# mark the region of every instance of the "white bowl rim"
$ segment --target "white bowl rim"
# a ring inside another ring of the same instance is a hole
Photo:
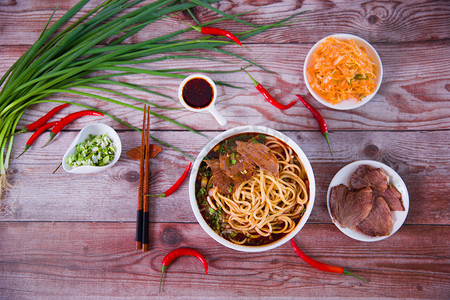
[[[358,241],[371,242],[379,241],[388,238],[398,231],[403,224],[407,216],[409,209],[409,196],[406,185],[397,172],[390,167],[380,162],[371,160],[359,160],[346,165],[337,172],[331,181],[327,193],[327,207],[331,220],[341,232],[350,237]],[[402,200],[405,210],[406,211],[392,211],[391,213],[393,220],[393,227],[391,232],[389,235],[385,236],[372,237],[351,229],[342,227],[333,219],[330,208],[329,203],[331,188],[342,183],[348,186],[351,174],[361,165],[368,165],[373,167],[382,169],[387,176],[390,183],[394,185],[402,195]]]
[[[103,171],[112,167],[119,159],[121,155],[122,147],[120,138],[115,130],[111,127],[105,124],[101,123],[94,123],[88,125],[81,129],[70,145],[67,149],[62,159],[62,163],[63,169],[67,172],[71,173],[82,174],[95,173]],[[95,134],[97,135],[106,133],[112,140],[116,148],[116,151],[114,159],[111,162],[104,166],[81,166],[73,168],[67,165],[66,158],[74,153],[75,145],[83,141],[87,138],[89,134]]]
[[[310,215],[314,205],[315,195],[315,182],[314,173],[309,161],[302,149],[291,139],[283,133],[273,129],[261,126],[250,125],[233,128],[223,132],[212,139],[208,143],[201,151],[194,162],[191,172],[189,182],[189,196],[192,209],[198,222],[208,235],[221,244],[232,249],[245,252],[258,252],[270,250],[280,246],[288,241],[296,235],[300,231],[307,221]],[[217,235],[210,227],[203,218],[198,207],[195,192],[195,183],[198,170],[203,159],[216,144],[224,139],[238,134],[251,132],[260,133],[273,136],[288,144],[296,153],[299,157],[308,175],[310,190],[310,197],[308,205],[304,214],[294,230],[282,238],[272,243],[260,246],[247,246],[235,244]]]
[[[306,57],[304,62],[303,73],[305,84],[308,90],[315,100],[328,107],[333,109],[340,110],[348,110],[355,109],[369,102],[377,93],[381,85],[383,76],[383,68],[381,59],[378,53],[374,47],[368,42],[362,38],[352,34],[340,33],[332,34],[323,38],[316,43],[309,51]],[[310,85],[307,77],[307,73],[308,63],[312,57],[313,54],[317,47],[329,37],[335,37],[341,39],[350,39],[354,40],[357,44],[364,47],[369,55],[374,61],[377,66],[377,85],[374,92],[357,102],[353,100],[345,100],[337,104],[332,104],[325,100],[312,89]]]

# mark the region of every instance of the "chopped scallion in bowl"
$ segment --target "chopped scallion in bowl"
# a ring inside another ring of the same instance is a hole
[[[110,137],[106,133],[102,135],[95,135],[89,134],[89,136],[86,140],[81,143],[77,144],[75,148],[75,153],[69,156],[66,160],[67,164],[71,167],[86,166],[104,166],[113,161],[115,155],[116,149]]]
[[[114,129],[107,125],[99,123],[95,123],[87,126],[81,130],[67,150],[62,160],[62,165],[65,171],[72,173],[76,173],[83,174],[99,172],[112,167],[119,159],[122,149],[121,141],[117,133]]]

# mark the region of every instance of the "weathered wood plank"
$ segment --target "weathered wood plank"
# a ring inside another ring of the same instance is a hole
[[[8,243],[0,243],[0,290],[3,297],[11,299],[26,297],[37,299],[52,297],[68,298],[77,297],[107,297],[111,295],[132,299],[141,296],[157,297],[162,257],[172,249],[182,246],[192,247],[202,252],[209,263],[209,273],[205,276],[203,267],[194,257],[179,258],[167,269],[161,297],[180,297],[183,290],[183,297],[195,298],[204,297],[266,297],[269,290],[276,297],[391,297],[409,298],[447,298],[450,290],[448,239],[441,238],[449,234],[448,226],[406,226],[389,239],[375,243],[361,243],[342,236],[333,225],[314,224],[305,226],[296,238],[297,244],[310,256],[325,262],[349,267],[351,271],[368,279],[368,284],[353,277],[321,272],[307,265],[296,256],[289,243],[271,251],[249,254],[230,250],[216,243],[196,224],[186,224],[172,223],[151,225],[152,244],[149,252],[144,253],[134,250],[134,223],[6,222],[0,224],[0,234]],[[250,281],[240,290],[235,286]],[[328,245],[334,245],[331,253]],[[403,280],[407,273],[408,281]]]
[[[248,43],[313,43],[325,36],[333,33],[342,32],[360,35],[371,42],[414,42],[430,40],[444,40],[449,38],[449,32],[450,22],[448,17],[450,13],[449,5],[445,0],[424,2],[419,0],[379,4],[375,2],[331,1],[296,1],[292,0],[276,1],[267,1],[254,0],[250,1],[222,1],[213,5],[228,13],[233,14],[249,11],[254,11],[240,18],[256,24],[266,24],[283,19],[302,11],[309,11],[303,15],[304,19],[289,28],[277,28],[249,39]],[[59,8],[55,15],[54,21],[78,1],[14,1],[2,0],[0,4],[1,33],[0,44],[6,45],[17,44],[29,44],[37,38],[55,8]],[[160,33],[165,34],[177,29],[186,28],[186,25],[179,21],[177,16],[158,23],[158,30],[143,30],[132,38],[133,42],[151,38]],[[217,14],[199,7],[195,12],[196,17],[203,23],[219,18]],[[221,26],[233,32],[239,32],[250,28],[233,21],[224,21]],[[84,13],[101,1],[91,1],[81,13]],[[190,17],[184,17],[188,21],[192,21]],[[192,32],[189,36],[196,36]]]
[[[78,132],[67,131],[61,134],[49,145],[43,149],[39,147],[48,140],[45,134],[21,158],[11,160],[10,171],[10,181],[14,185],[8,196],[9,203],[17,200],[15,205],[16,213],[6,218],[11,220],[62,221],[132,221],[135,215],[138,180],[138,161],[131,161],[124,153],[139,144],[140,135],[136,132],[118,132],[124,145],[122,156],[116,166],[103,173],[85,175],[69,174],[61,169],[52,175],[67,147]],[[450,169],[447,131],[427,132],[348,132],[332,131],[330,135],[334,155],[332,158],[320,131],[306,132],[285,131],[287,135],[297,142],[310,160],[315,174],[317,192],[315,205],[310,222],[331,222],[326,206],[326,192],[331,179],[344,165],[357,160],[369,159],[383,162],[396,170],[406,183],[410,197],[410,209],[406,224],[447,224],[450,217],[447,194],[450,187],[448,176]],[[181,189],[168,198],[156,198],[151,200],[152,222],[195,222],[189,202],[187,181]],[[151,193],[158,194],[167,189],[181,174],[189,160],[173,150],[163,147],[163,152],[152,162]],[[196,157],[208,140],[194,133],[164,132],[151,132],[158,138],[162,139]],[[14,158],[19,154],[26,139],[26,135],[20,135],[15,142]],[[216,136],[219,132],[205,132],[209,138]]]
[[[330,130],[384,130],[438,130],[450,127],[449,85],[450,77],[447,71],[450,67],[450,60],[435,60],[435,53],[450,54],[450,49],[447,42],[431,42],[417,45],[400,50],[402,44],[380,44],[378,49],[385,67],[383,82],[377,95],[367,104],[357,109],[348,111],[339,111],[327,108],[317,102],[309,95],[307,97],[321,112],[326,119]],[[249,78],[243,72],[226,74],[210,74],[212,79],[241,87],[244,89],[235,89],[228,87],[220,87],[217,108],[228,121],[226,128],[242,125],[259,124],[282,130],[314,129],[318,126],[308,110],[300,103],[285,111],[281,111],[270,105],[254,88]],[[294,99],[296,94],[308,94],[302,75],[303,61],[310,46],[302,45],[273,45],[268,48],[266,45],[253,45],[251,57],[241,49],[237,51],[243,55],[252,58],[262,55],[262,65],[281,74],[275,75],[252,68],[253,75],[281,102],[287,103]],[[121,79],[128,82],[159,87],[155,90],[171,97],[173,100],[127,89],[119,88],[121,92],[168,107],[181,107],[177,99],[177,89],[181,80],[141,75]],[[51,99],[80,102],[101,109],[135,126],[141,123],[141,112],[102,101],[74,95],[56,94]],[[153,111],[175,120],[198,130],[222,129],[208,113],[199,114],[185,110],[171,111],[154,108]],[[221,63],[195,60],[169,61],[148,66],[149,69],[162,68],[178,68],[180,63],[187,69],[226,70],[237,70],[240,66],[239,60],[231,59],[235,64],[229,65]],[[25,111],[19,126],[23,126],[40,117],[56,104],[36,105]],[[178,125],[152,117],[152,128],[162,130],[179,129]],[[125,98],[103,93],[98,94],[142,107],[143,104]],[[69,112],[83,109],[79,107],[70,107],[57,116],[62,116]],[[86,118],[74,124],[79,128],[92,120]],[[0,65],[0,72],[6,71],[7,66],[13,64],[13,57],[8,63]],[[115,128],[127,129],[124,125],[115,124]],[[3,48],[7,56],[12,54],[8,48]],[[219,59],[228,59],[222,55]],[[422,62],[419,67],[417,60]],[[91,90],[87,92],[97,94]]]

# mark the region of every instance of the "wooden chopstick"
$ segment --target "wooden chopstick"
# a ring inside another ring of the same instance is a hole
[[[150,153],[149,128],[150,118],[149,107],[147,109],[146,140],[145,148],[144,171],[144,175],[143,194],[144,192],[143,201],[143,224],[142,249],[144,253],[148,250],[149,234],[148,236],[149,224],[149,197],[147,196],[149,192],[149,175],[150,171],[149,167]]]
[[[146,114],[146,105],[144,105],[143,124],[142,126],[141,143],[140,164],[139,183],[138,199],[137,210],[136,235],[136,249],[138,250],[142,248],[142,241],[143,217],[143,194],[144,174],[145,144],[145,136]]]

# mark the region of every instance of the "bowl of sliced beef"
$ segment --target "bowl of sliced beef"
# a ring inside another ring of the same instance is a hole
[[[343,168],[335,175],[330,184],[327,195],[327,204],[329,213],[335,225],[345,234],[357,240],[364,241],[376,241],[384,239],[392,235],[401,227],[405,220],[409,209],[409,197],[406,186],[400,176],[390,167],[380,162],[368,160],[364,160],[351,163]]]

